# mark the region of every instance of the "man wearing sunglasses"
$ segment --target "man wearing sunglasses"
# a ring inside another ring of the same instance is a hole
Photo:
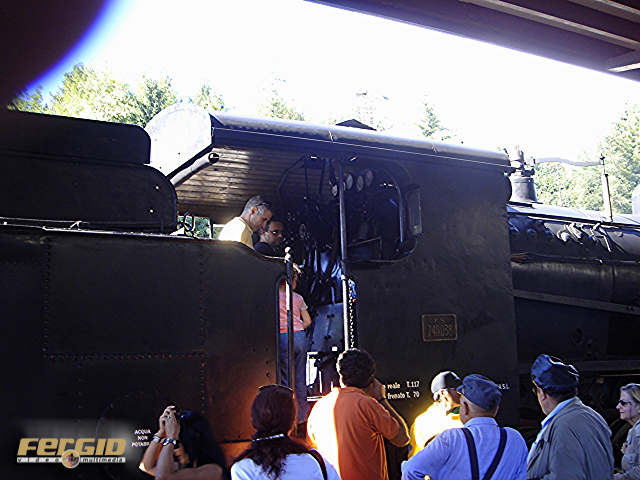
[[[536,359],[531,370],[533,390],[546,417],[542,423],[542,428],[530,450],[528,457],[527,479],[600,480],[613,478],[613,457],[610,430],[605,420],[592,409],[584,405],[577,397],[579,373],[572,365],[564,364],[560,359],[543,354]]]
[[[278,220],[272,217],[271,220],[266,223],[265,227],[260,228],[260,241],[253,246],[255,250],[265,256],[283,256],[284,252],[280,248],[283,241],[283,224]]]
[[[234,218],[225,225],[220,234],[219,239],[241,242],[253,249],[252,233],[264,228],[273,215],[271,204],[262,197],[258,195],[253,197],[248,200],[240,216]]]

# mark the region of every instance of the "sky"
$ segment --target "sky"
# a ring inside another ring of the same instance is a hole
[[[134,85],[144,74],[154,78],[169,76],[180,97],[194,96],[205,81],[222,97],[232,113],[254,116],[273,85],[314,123],[341,116],[356,94],[365,92],[381,99],[382,109],[393,126],[389,132],[399,136],[416,136],[425,98],[432,104],[443,125],[455,131],[454,141],[468,146],[493,150],[519,145],[527,157],[559,157],[575,160],[584,154],[598,156],[597,146],[629,103],[640,105],[640,83],[425,28],[299,0],[180,0],[112,0],[95,26],[57,68],[33,84],[44,86],[45,98],[60,85],[64,73],[79,61],[94,68],[110,68],[120,80]]]

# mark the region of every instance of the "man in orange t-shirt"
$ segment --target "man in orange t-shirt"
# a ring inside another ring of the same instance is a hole
[[[405,422],[391,406],[386,398],[386,388],[375,378],[376,368],[375,361],[366,351],[357,349],[348,349],[339,356],[337,366],[340,377],[341,388],[335,388],[327,395],[318,401],[312,410],[308,423],[308,433],[311,442],[326,459],[337,468],[342,480],[388,480],[386,457],[383,437],[388,439],[396,446],[406,446],[409,442],[409,433]]]

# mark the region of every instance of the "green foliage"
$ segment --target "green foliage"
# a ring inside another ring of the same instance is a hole
[[[118,81],[110,70],[97,71],[79,63],[73,67],[72,71],[65,73],[63,83],[52,96],[51,103],[45,112],[58,115],[114,122],[131,123],[131,112],[135,105],[135,99],[129,88],[129,85]]]
[[[574,206],[571,190],[572,186],[572,181],[570,175],[563,164],[555,163],[546,163],[544,164],[536,164],[534,179],[536,186],[536,193],[539,201],[543,203],[561,206]]]
[[[426,138],[438,140],[443,140],[450,139],[452,135],[446,134],[450,131],[442,125],[441,121],[436,114],[434,105],[427,100],[424,101],[424,114],[421,120],[416,124],[420,129],[422,133]]]
[[[38,86],[32,95],[25,91],[18,97],[13,100],[11,105],[9,105],[9,109],[23,111],[39,113],[46,113],[48,106],[43,102],[42,87]]]
[[[211,236],[212,230],[210,220],[209,218],[201,217],[193,217],[189,216],[187,219],[187,226],[184,231],[184,235],[191,236],[201,238],[212,238]],[[184,216],[179,216],[178,219],[179,224],[184,228],[182,224],[184,221]],[[195,227],[191,230],[192,223],[195,218]]]
[[[605,169],[608,174],[613,213],[632,213],[631,198],[634,188],[640,181],[640,108],[636,105],[629,105],[620,117],[612,126],[610,133],[599,146],[605,161]],[[604,211],[601,175],[602,167],[571,168],[560,164],[542,164],[535,167],[535,178],[537,187],[538,199],[545,203],[582,209]],[[593,161],[599,159],[585,157],[583,161]]]
[[[135,97],[134,109],[131,112],[131,117],[127,123],[132,123],[144,127],[154,116],[167,107],[176,103],[179,101],[176,93],[171,84],[171,80],[168,76],[162,79],[154,79],[144,76],[139,85],[138,91]]]
[[[226,110],[224,102],[221,96],[215,94],[208,82],[205,82],[201,87],[198,93],[193,98],[189,98],[189,102],[202,107],[208,110],[218,111],[222,111]]]
[[[297,111],[293,103],[286,100],[282,97],[276,89],[273,89],[270,97],[265,100],[259,109],[259,115],[274,118],[304,121],[307,120],[302,112]]]
[[[155,115],[168,106],[180,101],[169,77],[155,79],[144,76],[138,83],[135,92],[128,83],[120,82],[109,69],[96,70],[79,63],[70,71],[65,73],[63,81],[51,98],[49,103],[44,103],[41,86],[37,87],[34,93],[24,92],[14,99],[10,108],[19,110],[114,122],[134,124],[144,127]],[[205,83],[191,101],[210,110],[219,110],[224,108],[222,98],[214,94],[210,86]]]
[[[640,109],[638,105],[628,105],[619,120],[613,124],[611,131],[600,146],[602,152],[605,158],[605,165],[609,178],[613,211],[621,213],[632,213],[631,198],[633,190],[640,181]]]

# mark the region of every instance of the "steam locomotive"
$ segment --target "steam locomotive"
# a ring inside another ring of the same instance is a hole
[[[368,350],[378,362],[378,374],[393,405],[409,423],[431,404],[430,379],[439,371],[453,369],[459,374],[482,373],[498,383],[504,393],[498,421],[513,426],[535,424],[542,415],[529,392],[528,371],[538,353],[549,353],[574,363],[583,375],[581,395],[599,410],[611,413],[618,387],[638,372],[639,360],[634,335],[639,309],[640,216],[578,211],[538,204],[527,169],[506,154],[429,141],[398,138],[356,125],[323,126],[291,121],[238,117],[179,103],[160,113],[144,130],[134,126],[8,111],[0,117],[0,157],[4,173],[0,180],[0,305],[5,333],[2,351],[7,379],[3,400],[6,428],[2,451],[10,475],[26,478],[144,478],[136,468],[162,408],[169,403],[205,412],[229,457],[241,452],[252,435],[249,408],[259,385],[281,382],[278,360],[278,284],[286,270],[283,258],[265,257],[242,244],[189,236],[195,216],[221,225],[240,212],[247,198],[260,193],[270,199],[285,226],[293,260],[305,269],[299,285],[314,320],[309,332],[308,382],[310,393],[321,396],[335,383],[334,360],[343,348],[355,346]],[[124,464],[81,465],[70,471],[59,465],[23,464],[16,454],[21,438],[125,438]]]

